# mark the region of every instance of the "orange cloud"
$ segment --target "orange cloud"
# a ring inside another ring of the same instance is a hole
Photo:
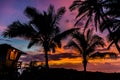
[[[79,62],[79,65],[82,61],[82,59],[80,58],[62,58],[59,60],[53,60],[49,61],[49,64],[52,65],[58,65],[71,63],[72,64],[78,64]]]

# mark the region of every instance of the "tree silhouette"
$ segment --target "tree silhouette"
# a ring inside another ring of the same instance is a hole
[[[83,61],[84,70],[86,73],[86,68],[88,60],[88,59],[92,53],[96,50],[96,48],[100,46],[104,47],[105,43],[104,45],[104,41],[103,38],[97,35],[93,35],[93,32],[91,30],[87,30],[86,35],[84,32],[84,34],[80,32],[76,31],[77,32],[73,33],[72,37],[74,38],[64,47],[70,48],[73,48],[79,52],[82,56],[83,60],[82,63]]]
[[[61,40],[63,39],[73,32],[79,28],[74,29],[76,28],[74,28],[70,29],[63,32],[60,31],[59,21],[60,21],[62,17],[65,12],[65,7],[62,7],[57,10],[57,12],[55,12],[54,6],[50,5],[48,9],[48,11],[43,11],[43,13],[39,13],[36,9],[32,7],[27,7],[25,10],[25,12],[26,16],[31,20],[27,23],[21,23],[20,21],[16,21],[14,22],[10,25],[8,27],[3,34],[4,37],[8,37],[12,38],[15,37],[19,37],[30,40],[29,45],[28,43],[28,48],[30,48],[34,45],[41,45],[43,47],[45,55],[45,67],[48,68],[49,68],[48,61],[48,52],[51,51],[55,52],[55,48],[57,47],[61,47]]]

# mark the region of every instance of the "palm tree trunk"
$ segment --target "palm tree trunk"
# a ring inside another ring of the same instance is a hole
[[[47,70],[49,68],[48,61],[48,51],[45,51],[45,66]]]
[[[86,56],[85,58],[84,56],[83,61],[84,72],[86,72],[87,62]]]

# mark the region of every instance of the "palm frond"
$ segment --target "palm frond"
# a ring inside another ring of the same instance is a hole
[[[68,44],[63,47],[66,48],[74,48],[75,49],[82,54],[83,52],[82,48],[74,41],[72,39]]]
[[[62,45],[61,40],[55,40],[55,42],[60,49]]]
[[[90,22],[92,17],[90,15],[89,18],[88,18],[84,27],[84,33],[86,29],[87,29],[88,25]]]
[[[85,35],[81,33],[76,31],[72,36],[75,40],[82,48],[84,50],[87,48],[88,44],[86,38],[85,40]]]
[[[56,20],[57,22],[60,21],[63,15],[66,11],[65,7],[62,7],[58,9],[56,15]]]
[[[27,7],[24,12],[26,16],[30,18],[34,18],[38,16],[39,14],[37,10],[35,8],[31,7]]]
[[[75,27],[85,16],[89,13],[85,13],[87,14],[81,15],[81,17],[79,17],[79,18],[75,23]],[[77,18],[77,17],[76,16],[76,18]]]
[[[19,36],[19,37],[28,38],[28,39],[35,35],[36,33],[36,32],[31,26],[27,24],[23,24],[18,21],[13,22],[10,26],[9,24],[8,28],[3,32],[3,36],[6,37],[11,37],[11,38]]]
[[[94,47],[99,46],[104,47],[105,45],[104,41],[102,40],[98,40],[94,41],[92,44],[91,43],[89,47],[91,47],[96,48]]]
[[[73,29],[69,29],[55,36],[54,40],[57,41],[65,38],[69,35],[78,30],[80,29],[78,28],[71,28]]]
[[[91,42],[88,44],[92,44],[93,41],[94,43],[93,44],[101,45],[103,47],[105,45],[104,40],[103,38],[97,35],[93,35],[92,39],[91,37]]]
[[[74,10],[80,6],[82,1],[78,0],[80,1],[77,0],[76,2],[75,0],[69,8],[71,11]]]
[[[95,23],[95,28],[97,32],[98,24],[100,25],[101,23],[101,19],[102,17],[104,20],[104,15],[103,17],[100,13],[96,13],[94,17],[94,23],[95,21],[94,25]],[[100,18],[100,17],[101,17],[101,18]]]
[[[48,9],[48,14],[52,15],[50,16],[55,15],[55,9],[53,5],[50,5]]]
[[[111,28],[111,31],[113,31],[117,30],[120,26],[119,27],[120,23],[120,20],[116,19],[109,19],[107,20],[100,25],[100,30],[102,33],[105,29],[110,28]]]
[[[51,43],[50,47],[53,53],[57,52],[56,51],[56,49],[57,45],[55,43]]]
[[[33,45],[38,43],[40,41],[37,39],[33,39],[29,42],[28,47],[29,48],[31,48]]]
[[[87,13],[89,9],[89,7],[85,5],[88,5],[86,3],[82,3],[79,8],[78,10],[79,12],[76,17],[76,18],[82,15],[83,14]]]

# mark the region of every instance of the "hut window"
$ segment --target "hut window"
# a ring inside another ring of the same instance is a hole
[[[18,53],[18,51],[14,49],[12,49],[10,50],[9,59],[12,60],[16,60]]]

